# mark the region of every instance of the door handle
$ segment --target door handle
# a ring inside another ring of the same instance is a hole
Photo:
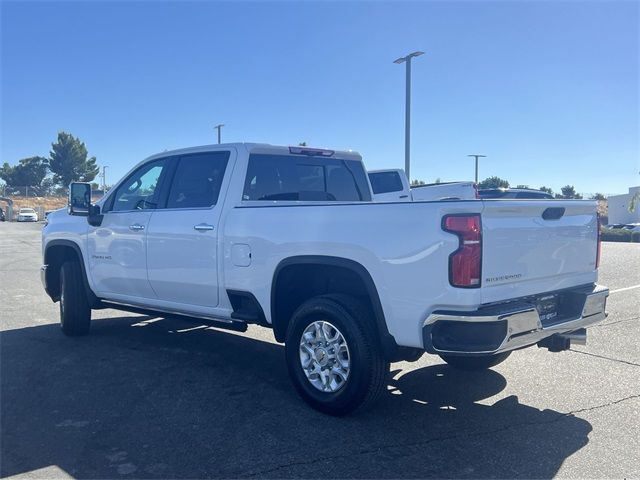
[[[145,227],[142,225],[138,224],[134,224],[129,226],[129,229],[133,231],[140,231],[144,230]]]
[[[198,231],[209,231],[214,230],[214,226],[209,224],[202,223],[194,226],[194,229]]]

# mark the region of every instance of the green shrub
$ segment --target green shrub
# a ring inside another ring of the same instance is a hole
[[[611,229],[603,228],[601,232],[601,237],[602,241],[625,242],[640,242],[640,232],[632,232],[628,230],[622,229]]]

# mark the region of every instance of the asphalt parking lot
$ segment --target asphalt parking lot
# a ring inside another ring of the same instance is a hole
[[[253,326],[245,335],[109,310],[95,312],[91,336],[66,339],[59,330],[57,306],[47,298],[39,282],[41,224],[0,223],[0,377],[1,428],[0,473],[1,477],[42,478],[176,478],[235,477],[376,478],[425,477],[449,478],[640,477],[640,287],[640,248],[640,244],[604,243],[600,281],[611,288],[606,322],[589,330],[588,345],[555,355],[536,347],[514,353],[506,362],[485,373],[468,374],[452,371],[436,357],[425,355],[419,362],[394,364],[388,392],[374,410],[353,417],[331,418],[313,411],[300,400],[289,383],[282,346],[274,342],[271,331]]]

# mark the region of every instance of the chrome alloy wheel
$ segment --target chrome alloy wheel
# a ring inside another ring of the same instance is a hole
[[[347,343],[341,332],[333,325],[326,321],[315,321],[306,328],[301,337],[299,349],[299,355],[302,368],[309,382],[317,389],[323,392],[336,392],[345,385],[350,373],[350,355]]]

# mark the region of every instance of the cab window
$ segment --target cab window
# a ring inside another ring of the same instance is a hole
[[[371,196],[366,176],[361,161],[326,158],[320,159],[291,155],[250,154],[242,200],[272,201],[276,200],[291,201],[371,201]]]
[[[402,192],[404,189],[399,173],[395,171],[390,172],[380,172],[368,173],[372,188],[374,194],[381,194],[395,192]]]
[[[204,208],[213,206],[217,203],[230,152],[226,151],[193,154],[180,157],[169,191],[166,208]]]
[[[145,164],[128,177],[126,181],[118,187],[114,195],[111,211],[124,211],[154,209],[157,208],[159,191],[158,187],[160,178],[166,163],[166,159],[162,159]]]

